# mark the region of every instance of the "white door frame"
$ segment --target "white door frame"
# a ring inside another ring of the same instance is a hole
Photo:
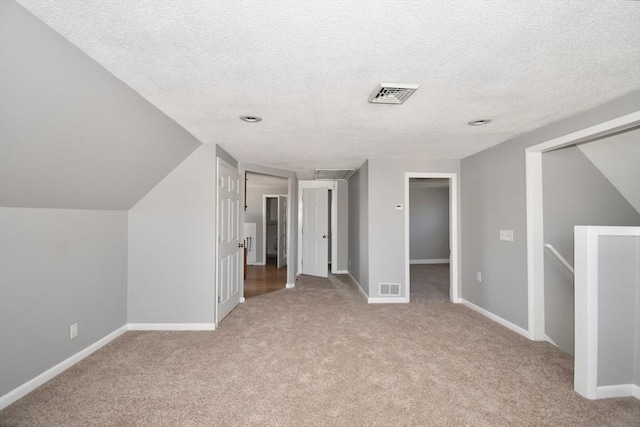
[[[544,285],[544,246],[542,174],[542,154],[547,151],[553,150],[567,146],[592,140],[617,132],[640,126],[640,110],[632,113],[526,148],[525,153],[526,181],[527,252],[528,302],[528,337],[533,340],[548,340],[545,330]]]
[[[266,265],[267,251],[266,227],[267,209],[267,198],[275,198],[277,201],[279,196],[283,196],[287,197],[286,195],[278,194],[263,194],[263,208],[262,212],[263,212],[262,218],[263,232],[263,254],[262,261],[257,265]]]
[[[303,209],[304,209],[302,197],[304,188],[326,188],[331,191],[331,228],[330,232],[331,240],[331,274],[340,274],[341,272],[337,270],[337,242],[338,238],[337,231],[337,202],[338,204],[337,184],[335,180],[328,180],[308,181],[302,180],[298,182],[298,249],[298,272],[302,273],[302,237]]]
[[[458,212],[458,173],[405,172],[405,177],[405,272],[405,282],[407,285],[407,301],[410,301],[410,198],[409,186],[411,178],[442,178],[449,179],[449,198],[450,210],[449,237],[451,254],[450,255],[450,298],[453,303],[461,303],[462,301],[459,283],[459,261],[458,238],[459,229]]]

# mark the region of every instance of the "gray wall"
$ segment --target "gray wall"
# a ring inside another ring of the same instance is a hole
[[[133,90],[44,23],[13,1],[0,1],[0,114],[2,121],[0,128],[0,205],[17,207],[127,210],[200,145],[199,141]]]
[[[395,209],[396,204],[405,204],[405,173],[410,172],[420,173],[427,172],[436,172],[459,173],[460,169],[460,161],[456,160],[392,159],[369,159],[369,178],[368,182],[369,196],[369,296],[374,298],[379,296],[379,283],[400,283],[402,291],[401,296],[406,298],[408,287],[405,281],[406,270],[405,247],[405,211]]]
[[[346,180],[336,180],[337,202],[337,261],[336,269],[339,271],[348,271],[349,247],[349,182]]]
[[[640,215],[633,207],[577,147],[570,147],[544,153],[542,157],[543,177],[544,241],[553,245],[567,261],[573,265],[574,253],[574,225],[636,226],[640,224]],[[561,349],[571,354],[574,352],[574,299],[573,276],[549,251],[545,251],[545,332]]]
[[[256,253],[256,262],[263,262],[264,251],[263,228],[263,195],[270,194],[287,195],[288,191],[288,180],[282,179],[282,185],[274,187],[261,187],[263,186],[254,187],[247,183],[246,196],[246,204],[247,208],[244,214],[244,223],[256,223],[256,242],[254,242],[254,246]]]
[[[640,238],[628,236],[599,236],[598,307],[598,386],[632,384],[640,387],[640,297]]]
[[[367,161],[348,179],[348,190],[349,194],[348,201],[348,234],[349,238],[348,247],[348,269],[350,273],[358,282],[365,293],[369,296],[369,193],[368,189],[369,175],[369,165]]]
[[[598,107],[520,136],[462,160],[461,204],[462,216],[462,266],[461,277],[463,298],[523,328],[528,329],[527,309],[526,218],[524,148],[633,112],[640,109],[640,92],[633,93]],[[514,242],[499,241],[499,229],[509,229],[514,231]],[[476,280],[476,271],[483,272],[483,280],[480,284]]]
[[[216,259],[215,255],[216,205],[216,161],[217,147],[213,145],[202,145],[129,211],[129,232],[128,319],[129,323],[215,323],[215,277]]]
[[[411,186],[410,191],[410,260],[419,260],[449,259],[449,187],[438,187]]]
[[[127,212],[78,210],[11,208],[0,208],[0,396],[5,394],[89,346],[126,324],[127,284]],[[70,341],[69,326],[78,322],[78,337]]]

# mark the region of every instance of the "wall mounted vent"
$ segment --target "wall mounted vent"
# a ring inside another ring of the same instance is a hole
[[[400,284],[398,283],[380,283],[379,286],[379,295],[384,296],[399,296],[400,294]]]
[[[419,87],[419,85],[400,84],[388,83],[381,83],[380,87],[376,89],[369,99],[369,103],[390,104],[403,104]]]
[[[341,180],[348,179],[355,171],[355,169],[315,169],[315,180]]]

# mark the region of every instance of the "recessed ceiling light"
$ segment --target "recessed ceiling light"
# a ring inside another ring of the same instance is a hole
[[[240,119],[246,122],[253,123],[259,122],[263,119],[261,117],[255,116],[240,116]]]
[[[476,120],[468,122],[468,125],[474,126],[478,126],[485,125],[491,122],[491,120],[489,119],[479,119],[481,120]]]

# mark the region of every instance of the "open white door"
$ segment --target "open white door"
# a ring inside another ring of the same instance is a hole
[[[243,246],[240,225],[241,196],[240,191],[240,175],[237,169],[231,166],[222,160],[218,158],[218,178],[217,213],[218,217],[217,226],[218,239],[216,284],[217,288],[217,322],[219,322],[235,308],[240,303],[240,282],[242,278],[242,250]]]
[[[322,277],[328,277],[328,189],[326,188],[305,188],[303,191],[303,219],[302,242],[303,246],[302,257],[302,274],[305,274]]]
[[[278,196],[278,211],[277,234],[277,268],[281,268],[286,265],[286,256],[287,250],[286,246],[287,214],[287,196]]]

